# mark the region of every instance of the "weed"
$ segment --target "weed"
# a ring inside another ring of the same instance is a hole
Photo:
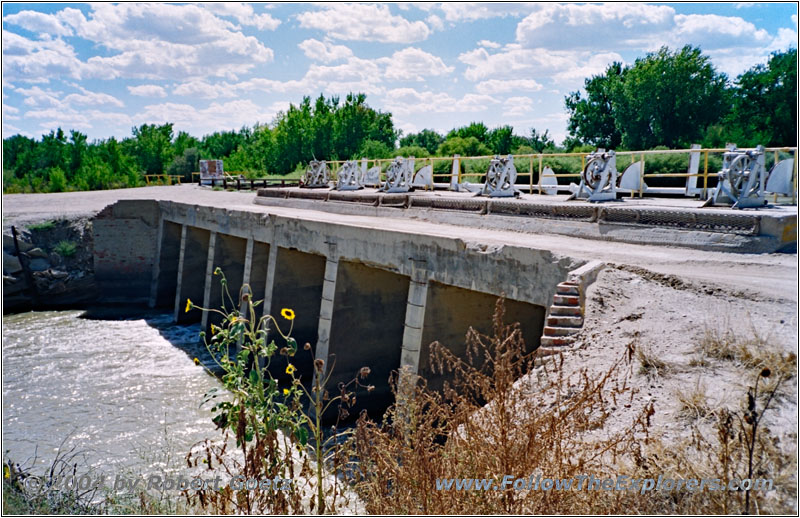
[[[768,336],[761,334],[752,325],[750,332],[746,335],[737,335],[732,329],[728,322],[719,327],[706,327],[702,338],[697,348],[698,358],[692,362],[698,365],[706,365],[709,359],[735,362],[747,369],[759,370],[768,367],[778,375],[787,378],[793,377],[797,370],[797,355],[790,352],[785,352],[771,342]]]
[[[38,223],[34,223],[28,226],[29,231],[35,231],[39,232],[51,230],[55,228],[55,221],[51,220],[40,222]]]
[[[714,410],[708,398],[707,387],[699,378],[694,386],[687,390],[679,389],[676,392],[676,397],[680,404],[680,415],[685,418],[692,420],[701,419],[712,415]]]
[[[640,347],[636,347],[636,355],[640,363],[639,374],[648,376],[649,377],[657,377],[670,371],[670,366],[648,347],[638,346]]]
[[[56,244],[53,249],[55,253],[65,258],[71,257],[75,255],[77,251],[77,244],[73,242],[64,240]]]

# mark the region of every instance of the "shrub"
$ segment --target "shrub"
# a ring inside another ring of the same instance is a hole
[[[61,241],[57,243],[53,249],[57,254],[65,258],[68,258],[74,256],[77,250],[77,244],[73,242],[69,241]]]

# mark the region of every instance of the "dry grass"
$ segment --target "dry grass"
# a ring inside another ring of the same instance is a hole
[[[751,325],[750,333],[742,334],[735,333],[729,323],[725,322],[721,326],[713,327],[707,326],[697,348],[699,358],[694,361],[696,365],[707,365],[709,360],[729,361],[734,362],[747,369],[758,370],[767,367],[779,375],[783,375],[787,378],[793,377],[797,370],[797,358],[796,354],[784,351],[772,343],[769,336],[760,333]]]
[[[639,374],[654,378],[667,374],[671,371],[671,366],[666,362],[659,358],[657,354],[652,351],[649,347],[643,346],[634,346],[636,351],[636,356],[640,363]]]
[[[614,411],[633,402],[637,392],[630,384],[634,355],[631,347],[608,371],[599,376],[586,370],[568,376],[560,358],[545,363],[538,374],[521,378],[530,371],[535,355],[526,355],[518,325],[504,325],[502,302],[497,305],[492,336],[482,335],[471,329],[467,336],[467,357],[462,359],[437,344],[432,345],[431,364],[452,377],[443,392],[429,392],[421,379],[417,388],[398,394],[398,403],[388,411],[383,422],[375,423],[363,418],[358,422],[357,445],[360,470],[355,487],[370,514],[717,514],[740,513],[747,508],[758,513],[796,513],[796,480],[791,477],[797,466],[792,453],[780,452],[768,430],[751,425],[752,406],[736,412],[715,408],[708,400],[703,383],[681,396],[689,415],[705,418],[689,422],[690,435],[682,442],[667,442],[651,435],[650,420],[655,411],[650,404],[623,423],[608,420]],[[520,479],[539,474],[561,480],[590,474],[599,478],[627,475],[633,478],[720,478],[773,477],[777,490],[769,492],[687,491],[592,491],[436,490],[436,479],[491,479],[498,484],[506,474]],[[649,370],[666,368],[646,350],[638,360],[645,359]],[[755,399],[762,417],[769,404],[763,385]]]
[[[697,382],[691,387],[685,390],[681,389],[676,390],[675,395],[680,404],[680,415],[687,419],[693,420],[702,419],[712,415],[715,411],[715,406],[709,401],[707,385],[698,378]]]

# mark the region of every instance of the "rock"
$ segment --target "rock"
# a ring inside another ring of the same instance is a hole
[[[67,272],[58,270],[51,270],[53,269],[49,270],[49,276],[54,279],[64,279],[68,277],[69,275]]]
[[[27,255],[31,257],[32,258],[41,258],[46,259],[48,258],[48,254],[40,248],[37,247],[32,249],[27,252]]]
[[[17,253],[14,245],[13,236],[9,234],[3,234],[3,250],[12,253]],[[26,252],[34,247],[32,244],[18,237],[18,243],[20,252]]]
[[[47,270],[50,266],[50,262],[45,259],[37,257],[31,260],[29,264],[29,269],[34,272]]]
[[[12,255],[8,253],[4,249],[3,256],[3,272],[9,274],[13,274],[17,272],[22,271],[22,267],[18,257]]]

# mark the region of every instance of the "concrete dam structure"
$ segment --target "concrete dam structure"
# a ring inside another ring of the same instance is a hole
[[[293,360],[301,372],[311,373],[314,357],[333,365],[332,386],[353,379],[361,366],[371,367],[369,383],[377,386],[367,405],[378,410],[393,401],[388,379],[394,370],[425,376],[432,388],[441,388],[444,378],[431,370],[429,344],[438,341],[458,355],[465,355],[465,336],[470,326],[488,335],[496,297],[506,296],[506,323],[519,322],[528,351],[537,349],[544,355],[561,352],[583,325],[584,292],[604,263],[656,266],[695,257],[694,275],[720,274],[740,252],[796,249],[796,216],[791,208],[732,214],[716,209],[663,209],[650,203],[603,208],[586,204],[542,203],[523,199],[498,202],[467,198],[458,203],[455,193],[384,194],[372,193],[309,193],[296,189],[261,189],[257,195],[219,192],[190,186],[164,191],[170,199],[120,200],[99,212],[93,221],[95,278],[102,300],[139,303],[172,311],[177,324],[199,323],[208,333],[215,314],[185,309],[187,298],[205,308],[220,308],[223,299],[215,268],[222,268],[233,296],[247,283],[255,300],[264,300],[256,315],[272,314],[286,331],[290,323],[280,317],[282,307],[295,311],[291,333],[302,349]],[[737,286],[751,277],[753,286],[759,286],[758,276],[731,269],[730,277]],[[742,260],[747,272],[758,272],[758,261]],[[283,373],[286,359],[280,358],[274,372],[277,378]],[[302,347],[306,343],[312,346],[311,356]],[[279,333],[269,334],[281,346]]]
[[[151,307],[173,308],[176,323],[201,322],[201,328],[209,330],[214,314],[197,311],[184,312],[187,298],[208,309],[221,306],[220,282],[212,273],[217,266],[224,271],[231,294],[237,294],[244,283],[250,285],[254,300],[265,300],[258,310],[278,317],[281,308],[291,308],[296,313],[292,334],[299,344],[310,343],[316,358],[336,357],[332,382],[351,380],[363,365],[371,368],[370,382],[377,386],[370,405],[385,405],[392,399],[386,380],[402,366],[427,377],[434,388],[442,383],[430,370],[428,344],[438,340],[459,354],[464,352],[464,336],[470,324],[488,333],[495,300],[505,294],[507,321],[520,323],[528,349],[539,347],[548,310],[559,285],[586,262],[547,251],[517,246],[488,246],[455,238],[354,226],[327,220],[283,216],[166,201],[121,201],[103,210],[94,220],[96,278],[106,300],[147,300]],[[304,364],[300,350],[298,367],[310,371],[310,356]]]

